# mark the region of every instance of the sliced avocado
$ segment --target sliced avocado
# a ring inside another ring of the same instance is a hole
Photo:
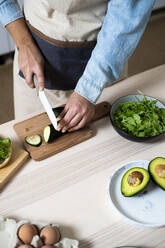
[[[44,128],[44,130],[43,134],[44,140],[46,143],[50,143],[52,142],[57,138],[63,135],[64,134],[60,131],[57,131],[52,124],[49,125]]]
[[[25,142],[30,145],[32,146],[36,146],[37,147],[41,145],[42,141],[42,139],[40,135],[38,134],[31,136],[26,136],[25,138]]]
[[[54,141],[57,138],[65,134],[60,131],[57,131],[52,124],[49,125],[44,128],[44,130],[43,134],[44,140],[46,143],[50,143]],[[52,109],[56,117],[57,118],[60,114],[63,111],[64,107],[56,107],[58,108],[54,108]]]
[[[121,192],[124,196],[129,197],[134,195],[138,193],[144,189],[148,184],[150,179],[150,176],[147,170],[143,168],[138,167],[134,167],[127,171],[122,178],[121,185]]]
[[[152,179],[153,179],[154,182],[164,190],[165,190],[165,158],[161,157],[157,157],[153,159],[149,164],[148,169]]]

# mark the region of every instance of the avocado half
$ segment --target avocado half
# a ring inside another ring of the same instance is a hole
[[[143,190],[145,189],[148,184],[150,180],[150,176],[148,171],[146,169],[138,167],[134,167],[127,171],[122,178],[121,185],[121,193],[126,197],[130,197],[138,193]]]
[[[154,159],[150,161],[148,168],[148,170],[150,174],[153,181],[164,190],[165,190],[165,158],[161,157],[158,157],[154,158]]]

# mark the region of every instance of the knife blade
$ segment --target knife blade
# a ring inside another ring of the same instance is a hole
[[[36,75],[34,75],[33,78],[34,84],[36,88],[37,94],[38,95],[43,106],[52,124],[57,131],[57,120],[55,115],[47,98],[44,91],[45,90],[39,91],[38,82]]]

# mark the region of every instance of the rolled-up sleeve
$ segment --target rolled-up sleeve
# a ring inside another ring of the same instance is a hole
[[[19,5],[17,1],[15,0],[0,0],[0,21],[4,27],[11,22],[24,16],[23,15],[23,14]]]
[[[107,12],[101,29],[98,35],[97,44],[93,51],[90,59],[81,78],[79,80],[75,89],[76,92],[83,96],[91,102],[95,103],[99,97],[104,87],[118,79],[122,73],[124,66],[126,62],[132,54],[136,47],[143,33],[148,21],[155,1],[153,0],[109,0],[108,5]]]

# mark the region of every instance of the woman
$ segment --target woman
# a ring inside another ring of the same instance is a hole
[[[94,115],[94,106],[102,91],[106,85],[111,83],[118,79],[122,72],[125,63],[131,55],[137,45],[149,19],[154,4],[154,0],[90,0],[91,1],[83,0],[24,0],[24,10],[23,14],[15,0],[0,0],[0,19],[2,23],[7,29],[13,38],[17,47],[14,65],[14,82],[15,104],[15,113],[16,117],[37,110],[41,107],[39,101],[35,95],[35,91],[30,89],[28,86],[33,87],[33,74],[36,74],[40,90],[45,89],[53,105],[64,101],[69,97],[64,110],[59,118],[60,122],[58,128],[65,132],[66,130],[73,131],[83,127]]]

